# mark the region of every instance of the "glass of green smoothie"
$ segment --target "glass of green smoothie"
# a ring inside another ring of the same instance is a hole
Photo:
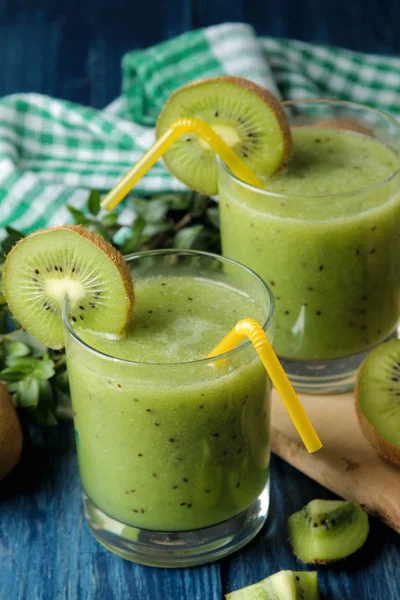
[[[311,393],[332,393],[353,388],[356,371],[364,357],[372,348],[396,334],[400,307],[400,126],[388,115],[361,105],[333,100],[284,102],[292,133],[293,151],[286,167],[266,181],[266,189],[258,189],[239,180],[221,163],[219,170],[220,213],[223,254],[251,267],[271,286],[276,302],[276,327],[274,346],[296,390]]]
[[[67,300],[64,304],[63,317],[76,438],[86,517],[91,531],[100,543],[123,558],[146,565],[169,567],[189,566],[213,561],[240,548],[255,536],[267,518],[269,503],[270,412],[271,383],[251,343],[246,341],[233,350],[213,358],[204,358],[240,319],[250,317],[261,323],[269,339],[273,338],[274,302],[269,286],[251,270],[229,259],[197,251],[161,250],[135,254],[127,258],[135,288],[135,303],[132,315],[122,338],[107,337],[71,326],[67,317]]]

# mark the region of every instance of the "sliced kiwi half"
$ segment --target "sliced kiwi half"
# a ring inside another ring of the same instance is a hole
[[[381,345],[372,351],[363,362],[358,373],[355,396],[356,400],[356,410],[362,431],[377,452],[387,461],[400,466],[400,340],[392,340]]]
[[[303,572],[281,571],[255,584],[246,587],[231,593],[226,596],[226,600],[319,600],[318,581],[316,572]]]
[[[364,544],[369,532],[369,523],[368,516],[359,504],[347,501],[316,500],[312,501],[301,510],[291,515],[288,521],[289,536],[294,554],[304,563],[326,563],[345,558],[356,551]]]
[[[80,226],[65,226],[36,232],[18,242],[6,257],[3,276],[3,290],[10,309],[21,325],[25,329],[40,342],[51,348],[61,348],[64,344],[64,339],[61,312],[64,299],[68,296],[68,307],[70,322],[94,331],[115,334],[121,333],[131,313],[134,297],[132,281],[128,267],[120,253],[99,235],[92,233]]]
[[[272,175],[286,164],[291,150],[291,134],[285,111],[277,98],[267,90],[244,78],[227,76],[207,79],[194,82],[179,89],[169,98],[158,118],[156,128],[156,138],[162,136],[176,119],[190,117],[200,119],[212,128],[257,175],[268,177]],[[194,133],[188,133],[181,136],[164,155],[164,161],[169,171],[188,186],[205,194],[214,195],[218,190],[217,158],[210,146]]]

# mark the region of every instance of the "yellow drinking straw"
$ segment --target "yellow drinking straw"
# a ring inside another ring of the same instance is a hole
[[[121,202],[134,186],[182,134],[189,133],[194,133],[201,137],[219,156],[235,175],[244,182],[259,188],[264,187],[263,183],[211,127],[199,119],[195,118],[184,117],[174,121],[167,130],[142,157],[122,178],[116,185],[105,197],[101,203],[101,207],[110,211]]]
[[[237,346],[242,340],[246,336],[250,339],[271,379],[287,410],[305,446],[309,453],[315,452],[321,448],[322,444],[280,363],[262,328],[256,320],[252,319],[245,319],[238,322],[235,326],[219,343],[207,357],[210,358],[222,354],[231,350]]]

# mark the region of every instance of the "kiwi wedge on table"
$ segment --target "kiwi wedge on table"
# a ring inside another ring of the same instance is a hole
[[[372,351],[364,361],[359,370],[356,387],[356,410],[363,433],[378,453],[387,461],[400,466],[400,340],[392,340],[381,345]]]
[[[318,589],[317,572],[303,572],[281,571],[255,584],[246,587],[226,595],[226,600],[319,600],[320,597]]]
[[[293,551],[297,558],[304,563],[329,563],[346,557],[358,550],[364,543],[368,535],[369,529],[368,515],[359,504],[348,501],[324,500],[315,499],[300,510],[289,517],[288,524],[289,536]]]
[[[80,226],[63,226],[36,232],[18,242],[6,257],[3,275],[3,287],[5,296],[11,311],[22,327],[40,342],[51,348],[61,348],[64,344],[64,339],[61,312],[63,301],[67,295],[70,323],[77,323],[90,330],[112,334],[120,334],[130,316],[134,297],[132,281],[128,267],[121,254],[98,234],[92,233]]]
[[[197,118],[209,125],[233,150],[247,165],[256,174],[267,177],[272,175],[286,164],[291,150],[291,136],[288,121],[284,110],[278,99],[268,91],[249,80],[241,77],[226,76],[201,80],[184,86],[171,95],[159,116],[156,127],[156,137],[160,138],[175,120],[185,117]],[[212,195],[218,192],[217,176],[217,158],[210,146],[194,133],[187,133],[182,135],[164,155],[165,164],[170,172],[190,187],[206,194]]]

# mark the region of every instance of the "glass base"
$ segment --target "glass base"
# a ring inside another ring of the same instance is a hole
[[[112,552],[125,559],[139,564],[156,567],[179,568],[205,564],[215,561],[236,551],[248,543],[260,530],[266,521],[269,509],[270,487],[269,482],[258,499],[242,512],[228,520],[206,528],[189,531],[166,532],[143,529],[127,525],[110,517],[97,507],[93,503],[87,495],[83,492],[83,499],[86,519],[91,532],[98,542]]]
[[[311,394],[330,394],[341,393],[353,390],[355,383],[357,372],[361,364],[366,357],[374,348],[368,350],[359,354],[339,359],[319,361],[306,361],[281,358],[281,363],[293,386],[297,392]],[[385,341],[398,338],[398,331],[394,331]]]

